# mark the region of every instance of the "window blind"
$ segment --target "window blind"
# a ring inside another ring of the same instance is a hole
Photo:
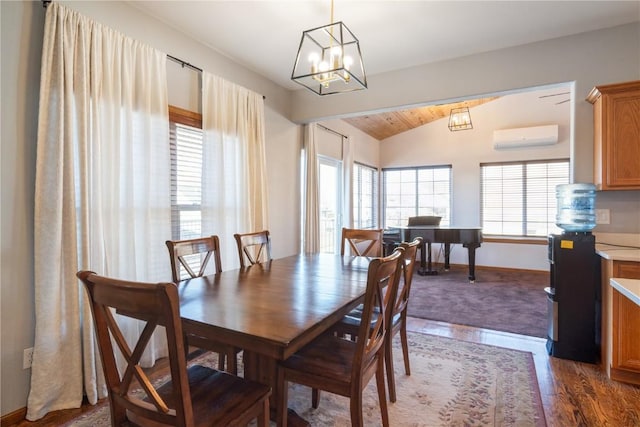
[[[481,220],[484,234],[519,236],[545,236],[551,233],[557,233],[561,231],[555,224],[556,204],[555,187],[560,184],[565,184],[569,182],[569,161],[565,159],[551,160],[490,163],[481,164]]]

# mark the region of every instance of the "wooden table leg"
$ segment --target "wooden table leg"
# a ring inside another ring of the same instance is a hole
[[[278,404],[278,398],[282,395],[278,389],[277,384],[278,363],[275,359],[262,355],[244,350],[243,353],[244,373],[244,377],[271,386],[272,390],[272,394],[270,398],[270,416],[272,421],[277,421],[277,413],[276,409]],[[308,422],[293,410],[289,409],[287,415],[287,422],[289,426],[296,427],[307,427],[311,425]]]

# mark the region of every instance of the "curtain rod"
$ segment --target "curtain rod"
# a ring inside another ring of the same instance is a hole
[[[167,58],[172,60],[175,62],[179,63],[183,68],[186,67],[190,68],[201,73],[202,73],[203,70],[185,61],[171,55],[167,54]]]
[[[318,126],[323,129],[334,134],[343,138],[347,138],[347,136],[336,131],[325,126],[321,124],[317,123],[317,127]]]
[[[174,61],[175,62],[179,63],[183,68],[186,67],[198,72],[202,73],[203,71],[202,69],[191,64],[174,56],[167,54],[167,58]],[[54,0],[42,0],[43,7],[45,8]],[[263,95],[263,99],[266,99],[266,96]]]
[[[167,58],[174,61],[175,62],[179,63],[183,68],[185,67],[190,68],[195,71],[202,73],[203,71],[202,69],[191,64],[185,61],[171,55],[167,54]],[[266,99],[266,96],[262,95],[263,99]]]

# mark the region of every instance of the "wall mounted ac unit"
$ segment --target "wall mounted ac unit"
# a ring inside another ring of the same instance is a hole
[[[558,125],[547,125],[543,126],[495,130],[493,136],[494,149],[505,149],[551,145],[558,143]]]

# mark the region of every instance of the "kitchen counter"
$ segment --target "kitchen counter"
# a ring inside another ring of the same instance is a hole
[[[613,287],[626,297],[640,307],[640,279],[615,278],[611,278],[610,281],[611,286]]]
[[[594,233],[596,237],[596,253],[605,259],[619,261],[623,261],[640,262],[640,234],[622,233]]]

